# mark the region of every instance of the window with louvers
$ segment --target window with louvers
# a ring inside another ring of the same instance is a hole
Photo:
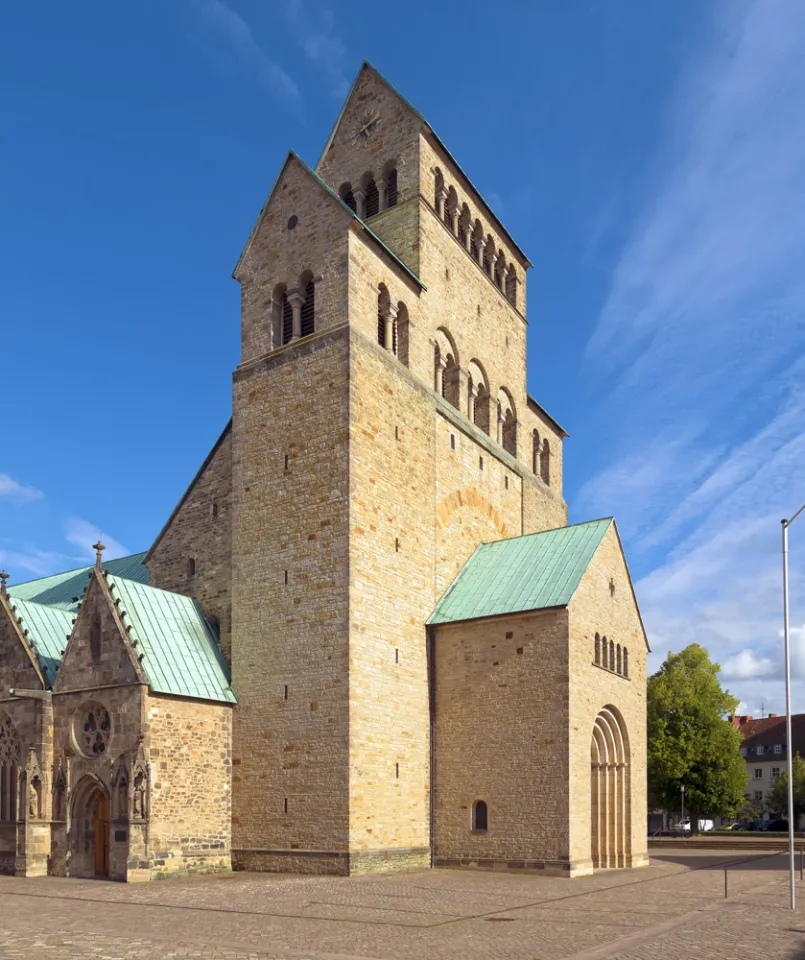
[[[398,201],[397,172],[396,168],[388,173],[386,190],[387,192],[387,207],[390,208],[396,205]]]
[[[315,287],[313,281],[310,281],[305,288],[305,300],[301,308],[301,336],[304,337],[313,333],[315,329]]]
[[[284,345],[290,342],[293,334],[293,315],[292,308],[286,294],[283,294],[282,303],[282,341]]]
[[[385,347],[385,323],[383,306],[379,302],[378,309],[378,316],[377,337],[378,343],[381,347]]]
[[[467,234],[467,230],[465,225],[459,222],[458,231],[458,238],[462,246],[466,246]]]
[[[444,216],[444,222],[452,232],[453,229],[454,221],[454,214],[452,210],[449,210],[445,203]]]
[[[373,178],[366,187],[365,208],[365,218],[369,218],[379,212],[379,192]]]
[[[479,260],[479,254],[477,242],[475,237],[470,237],[470,254],[473,260],[477,263]]]

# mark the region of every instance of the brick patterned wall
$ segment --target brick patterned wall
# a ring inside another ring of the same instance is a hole
[[[218,621],[220,638],[224,655],[230,659],[231,603],[231,522],[232,448],[231,429],[227,428],[217,443],[208,461],[182,500],[147,558],[150,586],[197,598],[205,615]],[[190,576],[188,562],[191,557],[195,560],[195,574]]]
[[[568,781],[568,719],[567,612],[559,610],[439,626],[434,629],[435,671],[435,851],[437,862],[483,863],[517,861],[514,866],[570,872],[568,793],[562,786]],[[472,831],[472,807],[478,799],[488,803],[488,831]],[[584,764],[589,777],[589,757]]]
[[[573,857],[581,862],[590,859],[590,746],[595,718],[606,705],[614,705],[623,717],[630,742],[631,832],[632,865],[647,864],[646,733],[646,645],[630,585],[626,566],[615,529],[610,527],[583,578],[570,605],[570,742],[571,849]],[[629,649],[629,680],[594,665],[595,632]]]

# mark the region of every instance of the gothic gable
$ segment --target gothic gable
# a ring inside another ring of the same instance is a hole
[[[103,575],[96,567],[83,599],[54,687],[56,692],[118,684],[146,683],[145,676],[138,662],[135,651],[128,638],[124,620],[119,614]]]
[[[46,688],[47,684],[37,660],[36,653],[23,632],[24,628],[18,621],[13,598],[3,595],[0,599],[0,696],[4,696],[8,690],[16,688],[41,690]]]

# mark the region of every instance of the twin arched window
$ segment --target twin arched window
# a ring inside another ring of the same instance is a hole
[[[372,172],[365,173],[358,185],[354,186],[348,182],[343,183],[339,190],[339,196],[348,207],[361,219],[368,219],[385,210],[398,205],[398,178],[396,166],[392,163],[387,163],[383,168],[381,175],[377,180]]]
[[[540,434],[535,428],[532,432],[532,472],[540,477],[546,485],[550,485],[550,457],[551,453],[548,439],[540,440]]]
[[[392,304],[389,292],[385,284],[380,283],[378,295],[377,333],[378,345],[391,352],[407,365],[408,361],[408,325],[409,319],[406,305],[400,301],[396,306]]]
[[[306,271],[301,275],[297,285],[289,288],[284,283],[276,286],[272,300],[273,305],[272,348],[287,344],[298,338],[308,336],[315,332],[315,283],[311,271]]]
[[[6,715],[0,712],[0,822],[14,822],[17,817],[17,803],[18,777],[21,754],[20,744],[12,720]]]

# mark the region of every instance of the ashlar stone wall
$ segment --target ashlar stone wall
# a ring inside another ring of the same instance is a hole
[[[570,690],[569,740],[570,762],[571,856],[580,863],[591,864],[591,792],[590,769],[593,726],[598,715],[605,707],[613,707],[622,719],[628,739],[628,821],[631,825],[629,867],[647,864],[646,733],[646,642],[618,535],[614,523],[605,535],[569,606],[570,625],[569,666]],[[624,648],[628,649],[628,678],[595,663],[595,633],[621,647],[622,662]]]
[[[437,865],[524,868],[569,875],[574,872],[569,833],[568,748],[569,693],[567,652],[568,616],[564,609],[443,625],[433,628],[434,665],[434,719],[435,809],[434,846]],[[473,810],[478,801],[487,803],[487,829],[474,829]]]

